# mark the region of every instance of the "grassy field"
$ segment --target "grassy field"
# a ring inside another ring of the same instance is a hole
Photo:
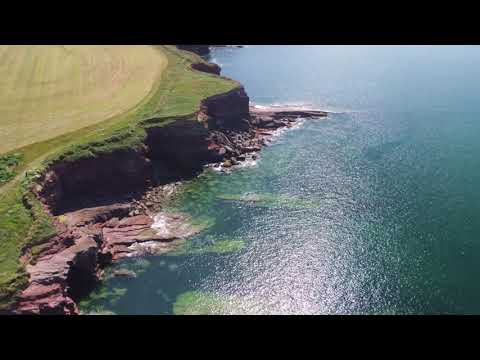
[[[25,285],[27,278],[19,259],[23,245],[39,246],[53,234],[50,216],[44,212],[38,201],[28,190],[31,182],[52,161],[71,161],[83,157],[92,157],[121,148],[139,146],[145,138],[144,126],[162,126],[180,117],[193,118],[202,98],[233,89],[238,83],[212,75],[195,71],[190,68],[191,61],[201,61],[196,55],[177,50],[174,46],[143,46],[135,50],[129,46],[110,50],[110,54],[116,53],[121,58],[122,48],[126,53],[120,63],[124,64],[139,55],[142,59],[132,68],[131,79],[118,86],[115,70],[106,78],[99,74],[97,86],[90,86],[91,92],[87,91],[77,97],[72,94],[80,94],[88,85],[75,85],[77,90],[69,90],[75,99],[70,101],[76,112],[76,118],[59,93],[52,91],[52,99],[42,98],[38,91],[32,97],[39,107],[55,113],[55,106],[43,104],[58,102],[59,111],[73,116],[63,121],[59,118],[56,125],[50,125],[59,131],[56,136],[52,129],[42,133],[43,124],[49,124],[48,116],[40,121],[33,107],[27,106],[27,110],[36,121],[26,118],[26,122],[36,129],[29,140],[23,134],[17,134],[19,127],[11,123],[19,121],[12,112],[10,121],[0,118],[0,128],[4,139],[13,144],[5,151],[3,163],[15,165],[13,177],[10,168],[5,175],[10,181],[0,186],[0,310],[10,303],[14,295]],[[114,87],[120,92],[114,96],[121,99],[116,107],[111,105],[113,95],[103,97],[102,91],[97,91],[97,87],[109,88],[110,94],[117,93],[110,87]],[[98,52],[106,52],[108,47],[83,47],[84,52],[89,50],[96,54],[84,54],[83,59],[98,56]],[[80,74],[75,77],[76,84],[88,84],[93,75],[87,70],[82,81]],[[45,60],[39,61],[43,72],[50,72],[47,68],[59,62],[58,55],[52,55],[53,63],[42,64]],[[150,79],[141,77],[147,66],[151,66]],[[8,105],[0,91],[0,104]],[[11,88],[6,88],[10,98],[15,99]],[[128,83],[136,79],[143,85]],[[95,102],[95,106],[89,106],[88,98]],[[50,46],[51,51],[55,53],[59,50]],[[61,83],[62,78],[51,75]],[[12,135],[5,135],[10,127]],[[133,94],[137,94],[136,100],[132,101]],[[120,93],[124,91],[129,92],[128,96]],[[2,78],[0,87],[5,87]],[[133,54],[136,50],[143,54]],[[109,87],[108,81],[115,83]],[[64,69],[67,74],[72,70]],[[20,128],[27,128],[25,123]],[[27,48],[24,52],[32,51]],[[17,139],[12,141],[11,136]]]
[[[0,134],[2,138],[0,145],[0,154],[37,142],[42,141],[88,126],[124,112],[135,106],[149,93],[157,78],[166,67],[167,61],[164,54],[149,46],[69,46],[0,46]]]

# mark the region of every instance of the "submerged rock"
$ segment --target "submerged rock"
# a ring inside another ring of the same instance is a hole
[[[251,314],[256,312],[251,311],[255,305],[245,299],[237,297],[210,292],[198,291],[189,291],[179,295],[176,300],[173,306],[173,313],[177,315],[215,315],[238,314],[248,314],[250,309]]]
[[[245,246],[245,241],[241,239],[217,239],[208,237],[203,239],[202,240],[203,244],[196,244],[192,241],[188,241],[182,244],[182,246],[173,252],[167,255],[173,256],[186,255],[199,255],[211,253],[212,254],[228,254],[236,252],[242,250]]]
[[[90,292],[98,281],[101,267],[113,261],[126,257],[164,253],[175,248],[187,237],[196,233],[201,228],[189,224],[187,216],[182,214],[162,213],[153,218],[146,215],[128,216],[126,206],[119,204],[108,206],[86,209],[66,214],[62,217],[64,224],[64,231],[51,240],[40,254],[35,263],[27,264],[26,269],[30,277],[29,285],[20,295],[14,313],[25,314],[79,314],[75,302]],[[125,269],[120,269],[113,272],[114,276],[136,277],[135,272]]]
[[[117,277],[136,278],[137,276],[137,275],[134,271],[126,269],[118,269],[113,271],[113,276]]]

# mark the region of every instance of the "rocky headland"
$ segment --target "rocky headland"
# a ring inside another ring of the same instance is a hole
[[[204,99],[194,119],[179,119],[165,126],[147,128],[147,139],[140,149],[124,149],[72,162],[56,162],[38,179],[32,190],[47,211],[55,220],[56,235],[34,250],[25,247],[22,260],[29,275],[29,286],[21,293],[11,313],[20,314],[78,314],[77,301],[91,291],[102,275],[102,270],[111,263],[126,257],[159,254],[172,250],[188,237],[198,232],[200,228],[190,225],[188,215],[170,213],[163,208],[163,204],[176,192],[177,185],[183,180],[191,178],[202,172],[207,165],[229,169],[249,159],[256,159],[258,153],[278,129],[292,126],[300,119],[315,119],[327,116],[327,112],[288,107],[282,108],[259,108],[250,106],[250,100],[242,86],[231,91]],[[217,64],[191,65],[194,69],[218,75],[221,71]],[[202,45],[185,45],[178,47],[199,53],[207,51]]]

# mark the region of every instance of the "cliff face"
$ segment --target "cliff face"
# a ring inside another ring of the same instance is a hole
[[[144,147],[138,150],[130,149],[116,151],[112,153],[85,159],[81,159],[73,162],[60,162],[50,167],[34,189],[34,191],[50,209],[53,214],[57,214],[64,208],[69,207],[71,202],[80,197],[101,197],[105,195],[117,195],[138,188],[146,187],[152,175],[152,165],[147,155],[148,149]]]
[[[219,128],[243,128],[248,127],[248,123],[244,122],[249,118],[249,99],[243,87],[239,87],[228,92],[207,98],[202,101],[198,115],[198,120],[207,127],[212,129]]]
[[[221,157],[209,148],[209,130],[201,124],[194,120],[187,119],[183,120],[178,120],[173,123],[161,128],[152,128],[147,130],[148,135],[146,143],[149,149],[149,155],[155,165],[156,172],[155,173],[156,179],[162,183],[173,178],[186,178],[191,177],[200,172],[207,163],[219,161]]]
[[[26,269],[30,276],[29,285],[20,295],[20,299],[15,309],[15,313],[26,314],[36,313],[41,314],[74,314],[78,313],[75,301],[86,292],[92,289],[95,283],[98,266],[98,246],[93,235],[78,233],[68,232],[60,234],[50,241],[48,250],[33,264],[27,264]]]
[[[178,48],[182,50],[190,51],[201,56],[204,56],[209,54],[210,52],[210,45],[177,45],[177,49]]]
[[[217,75],[220,75],[221,71],[221,67],[216,64],[212,63],[194,63],[190,66],[194,69],[200,71]]]
[[[45,245],[35,261],[27,264],[26,269],[29,274],[29,285],[20,295],[14,311],[20,314],[78,314],[77,302],[94,288],[104,267],[111,262],[125,257],[155,254],[161,254],[176,247],[182,239],[192,235],[198,231],[196,227],[188,225],[184,216],[177,214],[162,214],[163,225],[161,233],[152,232],[153,219],[145,215],[129,216],[131,204],[111,204],[111,205],[79,210],[63,214],[63,223],[57,223],[58,234]]]
[[[220,75],[222,69],[217,64],[204,61],[202,62],[192,63],[191,66],[194,69],[200,71],[217,75]],[[177,48],[188,51],[192,52],[200,56],[206,56],[210,54],[210,45],[177,45]]]
[[[57,215],[68,209],[82,208],[82,202],[90,198],[95,199],[120,195],[145,188],[155,180],[191,177],[201,171],[204,164],[221,161],[221,156],[211,149],[210,132],[215,129],[248,127],[249,107],[249,99],[243,88],[239,87],[226,93],[210,97],[202,101],[196,120],[190,119],[181,119],[162,127],[152,127],[147,129],[147,136],[144,146],[139,149],[123,149],[89,158],[81,159],[71,162],[57,162],[51,166],[32,189],[53,214]]]

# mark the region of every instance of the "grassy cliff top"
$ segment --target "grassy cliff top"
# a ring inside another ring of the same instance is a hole
[[[0,110],[0,131],[4,138],[0,145],[0,154],[34,143],[47,140],[97,123],[114,116],[124,113],[140,102],[149,92],[160,77],[167,64],[165,53],[150,46],[79,45],[73,46],[47,45],[6,45],[1,45],[0,50]]]
[[[191,118],[198,111],[201,99],[230,90],[240,85],[233,81],[191,69],[191,63],[202,61],[198,56],[179,50],[174,46],[142,46],[135,50],[129,47],[108,48],[91,46],[73,50],[83,54],[61,56],[58,49],[52,46],[38,51],[28,47],[16,50],[21,52],[23,61],[16,65],[16,73],[21,74],[23,65],[34,75],[32,79],[12,76],[14,83],[20,82],[19,91],[31,91],[25,109],[18,114],[11,111],[10,116],[0,120],[0,131],[7,131],[6,145],[2,149],[7,151],[0,155],[0,310],[8,306],[19,289],[24,287],[28,279],[19,260],[22,247],[26,245],[38,246],[55,233],[49,215],[44,212],[40,203],[28,190],[30,180],[43,170],[50,161],[73,161],[78,158],[140,145],[145,137],[144,123],[148,120],[148,126],[161,126],[181,117]],[[5,89],[10,95],[0,92],[0,114],[5,108],[19,106],[10,87]],[[61,88],[57,91],[47,83],[39,84],[33,79],[38,78],[38,71],[42,73],[43,79],[55,79]],[[29,136],[19,133],[30,126],[37,127],[38,134],[34,131]],[[48,120],[48,114],[52,112],[59,115],[53,126]],[[75,74],[71,88],[62,74]],[[4,129],[11,128],[23,118],[21,126],[11,133]],[[140,63],[130,66],[127,60],[139,56]],[[31,56],[36,51],[43,52],[32,65]],[[94,71],[95,67],[92,63],[101,63],[102,71]],[[43,131],[45,123],[58,131]],[[35,106],[44,116],[35,118]],[[40,89],[49,89],[42,98]],[[0,49],[0,63],[5,50]],[[70,58],[70,68],[63,62]],[[109,91],[113,94],[110,98],[103,93]],[[130,81],[138,81],[142,84],[130,84]],[[59,70],[52,69],[60,63]],[[130,77],[123,73],[130,70]],[[102,52],[107,58],[101,59]],[[132,54],[137,50],[141,54]],[[9,106],[9,99],[13,99]]]

